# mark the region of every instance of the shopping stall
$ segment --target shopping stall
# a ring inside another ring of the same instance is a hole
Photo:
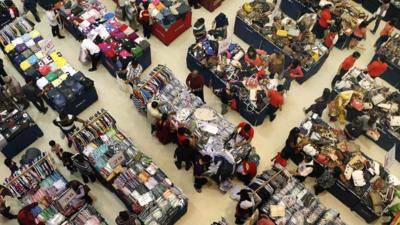
[[[388,60],[387,61],[388,67],[385,71],[380,77],[381,78],[386,81],[394,87],[398,89],[400,89],[400,51],[399,53],[400,45],[400,34],[395,34],[385,43],[384,43],[374,56],[371,61],[372,61],[376,60],[379,56],[380,55],[384,55],[386,56]]]
[[[79,41],[88,38],[94,41],[100,48],[102,53],[101,58],[102,63],[112,76],[116,76],[116,72],[120,69],[126,67],[132,57],[135,58],[144,70],[150,66],[151,62],[151,55],[150,44],[142,38],[131,28],[116,19],[113,13],[108,12],[104,4],[97,0],[92,2],[85,1],[81,1],[79,3],[73,3],[70,1],[65,2],[60,9],[60,15],[66,29]]]
[[[255,224],[258,220],[263,218],[277,224],[337,224],[346,224],[341,220],[339,212],[322,204],[319,199],[313,192],[306,188],[304,184],[293,178],[289,171],[279,165],[275,165],[270,169],[266,170],[259,174],[248,186],[241,189],[242,194],[244,191],[250,198],[254,199],[254,205],[251,216],[246,219],[246,224]],[[239,200],[240,205],[241,201],[239,195],[236,200]],[[238,204],[237,209],[241,207]]]
[[[343,130],[337,129],[331,127],[316,115],[313,115],[305,120],[299,127],[302,135],[298,143],[302,151],[300,154],[309,155],[314,157],[314,172],[318,177],[328,167],[339,166],[342,172],[335,185],[328,190],[333,195],[344,204],[364,219],[368,224],[380,218],[395,198],[390,193],[396,190],[400,183],[398,179],[392,175],[379,163],[365,155],[361,150],[359,145],[347,138]]]
[[[222,5],[222,4],[224,0],[199,0],[200,5],[201,5],[206,9],[211,12],[212,12],[217,8]]]
[[[68,187],[68,181],[57,169],[50,155],[44,153],[30,165],[21,169],[5,180],[4,186],[9,189],[14,197],[18,198],[24,208],[31,211],[36,220],[46,224],[57,224],[74,225],[89,224],[108,225],[103,217],[94,207],[84,200],[76,198],[77,194],[74,190]]]
[[[376,124],[377,130],[372,129],[365,132],[364,134],[371,140],[385,150],[388,151],[396,145],[396,159],[400,162],[400,135],[398,131],[398,126],[395,122],[398,115],[397,109],[399,102],[400,92],[389,88],[389,87],[382,83],[373,79],[368,75],[363,73],[360,69],[353,69],[344,76],[335,86],[335,91],[338,93],[355,90],[363,96],[363,99],[359,100],[363,102],[363,106],[360,108],[355,104],[350,104],[346,106],[346,120],[351,122],[358,117],[365,115],[368,116],[372,113],[377,115],[378,119]]]
[[[43,132],[39,127],[27,113],[19,108],[13,100],[9,97],[0,92],[0,112],[2,112],[0,124],[0,148],[3,155],[7,158],[12,158],[17,155],[27,147],[37,140],[38,138],[43,136]]]
[[[253,17],[254,14],[248,12],[243,8],[238,11],[235,21],[234,30],[234,34],[254,48],[260,48],[270,54],[277,52],[283,52],[285,55],[285,67],[289,66],[293,58],[300,59],[304,74],[304,77],[295,79],[300,84],[304,82],[318,72],[328,56],[329,50],[317,39],[312,38],[312,35],[307,35],[313,24],[314,23],[310,23],[299,26],[299,24],[289,18],[285,18],[282,25],[284,29],[276,31],[273,26],[267,25],[269,21],[268,17],[269,11],[273,9],[272,5],[261,8],[261,13],[255,14],[260,16]],[[252,4],[261,4],[253,2]]]
[[[56,50],[53,42],[49,39],[42,37],[40,33],[34,29],[33,25],[22,16],[5,27],[0,31],[0,38],[3,50],[19,73],[26,79],[33,78],[36,87],[42,91],[46,102],[53,109],[60,112],[77,115],[83,111],[98,99],[97,93],[92,80],[86,77],[70,65],[60,52]]]
[[[142,224],[163,224],[170,225],[174,224],[186,213],[188,205],[188,199],[179,187],[175,186],[163,171],[155,164],[151,158],[143,154],[126,135],[117,128],[115,119],[104,109],[99,111],[89,119],[85,126],[73,134],[74,143],[79,152],[81,152],[88,157],[99,178],[100,182],[111,191],[115,193],[128,209],[136,213]]]
[[[286,15],[295,20],[297,20],[303,15],[307,13],[314,13],[316,12],[315,7],[314,7],[311,5],[306,3],[306,1],[298,0],[282,0],[280,6],[281,11]]]
[[[252,145],[248,144],[240,146],[235,146],[235,136],[233,133],[235,126],[214,109],[205,105],[199,98],[189,92],[176,77],[170,69],[163,65],[159,65],[142,80],[141,84],[134,89],[134,93],[131,97],[137,109],[142,112],[146,112],[146,104],[154,100],[159,102],[159,112],[171,114],[171,118],[174,129],[182,126],[187,128],[198,139],[196,146],[197,151],[203,155],[209,155],[213,157],[213,161],[215,168],[221,168],[213,172],[207,174],[214,179],[219,186],[219,189],[224,192],[228,191],[233,185],[230,179],[235,176],[237,165],[238,167],[243,160],[254,161],[258,164],[259,157]],[[159,84],[156,88],[153,84]],[[161,80],[165,82],[155,82]],[[152,89],[151,93],[148,88]]]
[[[394,1],[391,1],[390,6],[384,18],[382,18],[386,21],[393,18],[399,18],[400,8],[400,2],[396,0],[392,0]],[[364,8],[371,13],[374,13],[379,8],[382,3],[382,1],[378,0],[361,0],[361,4],[363,8]],[[400,21],[397,21],[396,25],[395,23],[396,28],[400,29]]]

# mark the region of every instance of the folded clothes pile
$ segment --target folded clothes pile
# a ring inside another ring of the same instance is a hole
[[[156,22],[163,26],[166,30],[173,24],[178,20],[182,18],[184,19],[187,12],[188,12],[192,9],[190,7],[185,1],[181,0],[152,0],[148,1],[150,3],[148,9],[151,16]]]

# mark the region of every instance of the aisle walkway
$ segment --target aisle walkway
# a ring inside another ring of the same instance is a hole
[[[86,119],[100,108],[105,108],[116,118],[119,128],[130,136],[145,154],[151,156],[176,184],[182,188],[189,198],[189,211],[177,224],[188,225],[207,225],[223,216],[233,225],[236,202],[232,201],[227,194],[223,195],[215,187],[207,188],[200,194],[194,190],[191,172],[177,170],[173,162],[174,145],[161,146],[150,134],[150,127],[144,116],[137,112],[129,98],[119,90],[115,79],[100,65],[98,72],[90,73],[78,60],[79,44],[70,34],[66,32],[66,40],[54,40],[56,47],[75,68],[79,69],[86,75],[94,80],[99,97],[98,101],[78,117]],[[262,125],[255,128],[256,132],[253,143],[261,157],[260,171],[271,166],[270,160],[283,146],[290,129],[298,125],[305,118],[302,109],[312,103],[322,92],[323,88],[328,87],[340,63],[352,51],[334,49],[319,73],[302,85],[293,84],[283,109],[272,124],[268,120]],[[152,53],[152,68],[158,64],[165,64],[173,70],[180,80],[184,81],[189,71],[186,68],[186,57],[187,49],[194,41],[191,29],[182,35],[169,46],[165,46],[153,36],[150,40]],[[124,209],[122,203],[113,195],[98,183],[91,185],[92,193],[95,197],[95,206],[105,217],[110,224],[114,224],[114,220],[120,210]],[[51,122],[58,115],[51,110],[45,115],[38,113],[32,106],[28,111],[44,132],[45,136],[32,145],[45,151],[49,151],[48,141],[54,139],[64,144],[64,141],[60,140],[59,131]],[[193,12],[193,24],[197,18],[204,17],[209,28],[214,17],[222,10],[229,18],[229,33],[233,42],[237,42],[246,49],[247,45],[233,35],[233,23],[236,12],[244,1],[238,0],[225,0],[222,6],[213,13],[200,9]],[[325,205],[337,209],[345,222],[350,225],[360,225],[365,223],[358,215],[354,214],[330,194],[321,194],[320,197]],[[363,137],[359,139],[363,152],[382,163],[385,151]],[[368,41],[361,44],[368,47],[357,64],[364,69],[374,54],[372,46],[377,37],[368,32]],[[50,29],[44,16],[44,12],[40,10],[41,23],[37,27],[44,37],[51,37]],[[215,107],[219,107],[219,100],[207,88],[205,96],[207,103]],[[228,120],[235,124],[243,120],[237,112],[229,112],[226,116]],[[22,81],[21,77],[10,64],[8,60],[5,60],[6,70]],[[400,165],[397,161],[391,170],[396,176],[400,177]],[[10,173],[2,164],[0,168],[1,180]],[[115,4],[110,0],[103,0],[110,10],[115,8]],[[10,222],[4,221],[0,216],[0,224],[9,225],[15,225],[16,221]],[[66,170],[62,169],[63,174],[69,179],[73,179]],[[5,160],[1,154],[0,161]],[[15,202],[14,209],[18,207]]]

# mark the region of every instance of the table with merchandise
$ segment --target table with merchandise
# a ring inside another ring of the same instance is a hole
[[[396,90],[391,89],[380,81],[373,80],[369,75],[365,74],[359,69],[355,68],[346,74],[340,81],[335,84],[335,91],[338,93],[344,93],[350,91],[355,90],[363,96],[362,103],[362,107],[357,107],[357,104],[348,104],[346,108],[346,121],[352,121],[358,117],[364,115],[369,116],[368,114],[373,113],[377,115],[378,119],[376,123],[376,130],[371,129],[367,130],[364,134],[382,148],[387,151],[391,150],[396,145],[396,159],[400,162],[400,134],[398,130],[400,125],[395,122],[398,117],[399,119],[398,106],[400,103],[400,92]]]
[[[224,0],[199,0],[200,5],[202,6],[209,11],[212,12],[222,4]]]
[[[399,18],[400,12],[400,1],[398,0],[391,0],[391,2],[389,8],[386,13],[385,17],[382,19],[386,21],[391,19],[394,18]],[[361,0],[361,4],[363,8],[364,8],[371,13],[374,13],[379,8],[382,3],[382,1],[380,0]],[[396,25],[394,26],[399,29],[400,27],[400,21],[398,19]]]
[[[59,51],[55,50],[54,43],[49,39],[44,38],[38,31],[33,28],[32,24],[22,16],[5,27],[0,32],[0,41],[2,45],[2,49],[8,57],[18,72],[26,79],[32,78],[35,85],[44,95],[44,99],[50,107],[59,112],[77,115],[83,111],[98,99],[97,93],[92,80],[86,77],[80,72],[71,66]]]
[[[280,5],[280,10],[286,15],[295,20],[297,20],[303,15],[307,13],[315,13],[315,6],[307,2],[309,1],[295,0],[282,0],[281,4]]]
[[[96,0],[94,1],[80,1],[79,4],[71,1],[66,1],[60,9],[60,15],[66,29],[78,40],[82,40],[88,38],[94,41],[101,48],[101,59],[102,63],[112,76],[116,76],[117,71],[126,67],[132,57],[141,65],[144,70],[150,66],[151,62],[151,51],[149,42],[140,37],[133,29],[116,19],[113,13],[108,12],[104,4]]]
[[[293,59],[297,59],[300,60],[304,74],[304,76],[300,78],[296,78],[296,81],[301,84],[318,72],[329,55],[329,51],[320,40],[314,38],[310,30],[313,24],[313,23],[304,24],[304,26],[289,18],[282,19],[282,27],[280,27],[285,29],[276,30],[270,23],[269,15],[273,5],[259,8],[260,12],[256,13],[253,11],[249,13],[243,8],[238,11],[235,21],[234,30],[234,34],[252,47],[264,50],[269,54],[276,52],[282,52],[285,56],[285,67],[289,66]],[[249,4],[269,4],[267,3],[253,2]],[[301,27],[304,32],[301,32]]]
[[[43,136],[43,132],[39,127],[27,113],[19,108],[16,104],[11,98],[7,96],[0,92],[0,149],[3,155],[7,158],[13,158],[39,138]]]
[[[341,168],[341,174],[335,185],[328,190],[333,195],[344,204],[363,218],[368,223],[375,221],[384,213],[386,208],[391,204],[394,199],[394,193],[400,182],[396,177],[392,175],[379,163],[362,153],[359,145],[347,138],[343,130],[333,128],[316,115],[310,115],[299,127],[302,134],[301,139],[302,153],[314,157],[314,165],[315,175],[319,176],[327,167],[331,168],[337,166]]]
[[[68,181],[57,169],[53,160],[49,154],[44,153],[28,166],[20,169],[4,181],[4,186],[10,190],[13,197],[18,198],[24,208],[27,208],[32,214],[37,222],[48,224],[81,225],[84,224],[107,225],[107,223],[99,212],[90,204],[83,199],[74,198],[78,195],[72,188],[68,187]]]
[[[153,161],[151,158],[143,154],[125,134],[119,130],[113,117],[106,111],[102,109],[89,118],[86,126],[74,133],[73,137],[75,145],[79,151],[83,153],[88,158],[96,172],[102,184],[115,193],[124,203],[128,209],[136,213],[142,224],[163,224],[170,225],[174,224],[186,213],[188,205],[188,199],[184,194]]]

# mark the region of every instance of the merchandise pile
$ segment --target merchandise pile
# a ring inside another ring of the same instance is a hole
[[[181,18],[185,18],[187,12],[191,11],[191,10],[190,6],[185,3],[185,1],[181,0],[151,0],[148,8],[150,14],[152,18],[166,30],[173,24],[178,20]]]
[[[90,205],[82,199],[74,199],[77,194],[75,191],[67,186],[68,182],[56,168],[52,159],[48,154],[43,154],[39,157],[28,167],[24,167],[5,180],[4,184],[11,192],[13,196],[19,198],[23,206],[29,207],[36,220],[49,225],[55,225],[59,224],[70,225],[77,225],[89,223],[99,225],[105,225],[107,224],[99,213]]]
[[[400,67],[400,34],[395,34],[384,44],[382,46],[378,51],[377,53],[380,54],[384,55],[388,58],[387,59],[391,61],[393,65],[395,65],[398,67]]]
[[[38,31],[33,28],[33,24],[23,16],[16,20],[5,27],[0,32],[0,41],[4,48],[3,49],[17,70],[22,74],[25,79],[33,78],[38,88],[45,93],[51,104],[57,111],[71,110],[76,99],[82,98],[85,93],[94,90],[93,81],[86,77],[70,65],[60,52],[55,50],[54,45],[50,39],[44,39]],[[67,107],[69,104],[70,108]]]
[[[96,113],[83,128],[73,134],[75,144],[78,150],[88,157],[90,162],[97,172],[103,179],[106,186],[113,190],[129,209],[134,211],[138,216],[139,220],[144,224],[174,224],[186,211],[188,202],[187,198],[181,190],[171,182],[164,172],[155,164],[151,158],[140,152],[130,139],[117,129],[115,120],[107,111],[101,110]]]

